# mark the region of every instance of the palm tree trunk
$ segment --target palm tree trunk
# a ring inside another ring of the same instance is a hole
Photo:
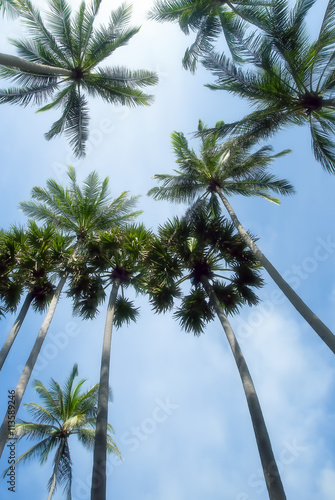
[[[0,65],[18,68],[23,71],[35,74],[63,76],[70,77],[72,76],[72,71],[68,69],[45,65],[25,60],[16,56],[0,53]]]
[[[51,479],[51,482],[47,500],[51,500],[52,497],[56,487],[56,475],[59,465],[60,461],[63,451],[65,443],[66,438],[62,438],[59,446],[57,450],[57,455],[55,458],[53,472]]]
[[[228,201],[222,193],[221,189],[217,186],[217,192],[229,214],[235,227],[243,240],[252,251],[267,272],[283,293],[295,308],[331,350],[335,355],[335,336],[332,332],[304,302],[299,296],[282,277],[276,269],[261,251],[243,227]]]
[[[207,277],[202,277],[202,283],[213,305],[228,339],[239,372],[246,398],[253,426],[262,466],[266,484],[270,500],[286,500],[286,497],[280,475],[273,452],[270,440],[259,401],[249,370],[240,347],[229,322],[227,318],[224,314],[220,303]]]
[[[22,373],[15,391],[15,416],[19,409],[22,399],[38,357],[47,333],[63,288],[69,273],[65,273],[60,280],[52,298],[48,311],[39,332],[24,369]],[[8,436],[8,414],[7,412],[0,429],[0,458],[3,452]]]
[[[10,331],[6,340],[0,352],[0,372],[9,352],[22,325],[28,311],[31,303],[33,299],[33,295],[31,292],[27,294],[23,304],[11,330]]]
[[[100,379],[98,397],[98,404],[94,450],[91,495],[91,500],[106,500],[106,483],[107,433],[108,411],[109,387],[109,379],[112,333],[115,304],[120,284],[120,279],[114,279],[108,305],[104,334],[101,363]]]

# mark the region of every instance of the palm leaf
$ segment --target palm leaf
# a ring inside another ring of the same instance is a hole
[[[320,116],[318,118],[310,120],[310,127],[312,139],[312,146],[314,153],[316,159],[320,162],[324,169],[331,173],[335,173],[335,143],[332,139],[335,129],[334,123],[324,119]]]
[[[181,306],[175,311],[174,316],[179,322],[182,328],[187,332],[192,332],[196,335],[203,333],[205,327],[208,322],[214,319],[214,315],[208,303],[206,296],[199,288],[193,290],[191,294],[184,297],[181,302]]]
[[[75,62],[73,59],[72,34],[71,17],[71,5],[65,0],[51,0],[49,6],[49,10],[47,14],[48,23],[57,41],[58,46],[67,57],[67,61],[72,61],[73,66],[75,66]]]
[[[8,15],[8,17],[13,19],[19,16],[19,5],[17,4],[15,0],[1,0],[0,3],[0,13],[2,10],[3,15]]]
[[[52,95],[57,88],[58,84],[52,79],[48,78],[44,85],[31,85],[23,87],[15,87],[7,89],[0,89],[0,104],[5,103],[16,104],[26,106],[32,102],[35,104],[39,105]]]
[[[127,28],[130,20],[131,12],[131,6],[122,5],[114,11],[111,14],[108,27],[101,27],[93,32],[86,52],[84,65],[85,69],[90,69],[100,63],[104,59],[111,55],[116,49],[127,44],[130,39],[139,31],[139,28]]]
[[[136,323],[136,320],[139,315],[139,308],[134,307],[134,302],[124,297],[118,296],[115,303],[114,321],[115,327],[120,328],[125,322],[128,326],[132,321]]]
[[[56,39],[44,24],[40,14],[36,8],[32,4],[29,0],[24,0],[25,8],[21,12],[25,24],[28,28],[33,40],[38,40],[42,44],[50,51],[61,61],[68,67],[69,62],[62,50],[58,45]]]

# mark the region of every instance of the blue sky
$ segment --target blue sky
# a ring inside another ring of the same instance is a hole
[[[219,323],[214,321],[199,339],[184,333],[170,315],[154,316],[145,298],[137,298],[142,314],[137,324],[114,332],[112,344],[111,383],[113,394],[109,418],[115,430],[115,437],[124,461],[110,460],[107,499],[130,500],[264,500],[268,498],[260,471],[260,462],[241,383],[226,339]],[[151,200],[145,194],[154,184],[152,177],[155,173],[168,173],[175,167],[170,141],[172,130],[185,132],[196,149],[197,141],[191,139],[199,118],[211,126],[218,120],[235,120],[247,113],[248,105],[224,92],[213,92],[202,85],[214,79],[201,68],[192,76],[181,68],[181,58],[190,41],[175,26],[145,21],[144,14],[153,3],[148,0],[134,4],[133,24],[142,24],[141,31],[107,63],[158,71],[160,84],[151,90],[156,100],[151,107],[139,109],[114,108],[99,101],[91,101],[90,143],[86,160],[75,161],[64,138],[46,142],[43,136],[57,116],[52,113],[38,114],[30,107],[1,106],[0,137],[2,175],[1,182],[1,227],[8,228],[11,223],[23,223],[26,219],[18,209],[19,200],[28,200],[32,186],[44,186],[48,177],[66,184],[66,168],[68,164],[76,165],[79,181],[95,168],[102,177],[109,176],[113,197],[125,190],[140,196],[139,207],[145,211],[140,220],[153,229],[173,215],[183,213],[183,207]],[[334,404],[334,356],[265,275],[266,286],[259,292],[262,301],[258,307],[245,308],[231,322],[242,347],[259,396],[288,499],[302,500],[333,500],[335,487]],[[278,207],[263,200],[232,197],[231,202],[245,227],[258,236],[260,248],[320,318],[331,328],[335,322],[334,256],[335,252],[334,197],[335,178],[323,171],[313,158],[308,129],[292,128],[278,134],[271,142],[276,152],[290,147],[294,152],[274,163],[273,170],[280,176],[290,180],[298,191]],[[87,378],[87,388],[98,381],[105,310],[92,322],[83,322],[71,314],[71,304],[63,297],[58,307],[33,376],[47,384],[51,376],[62,383],[78,361],[80,378]],[[4,414],[7,402],[7,391],[15,387],[44,317],[30,312],[0,376],[0,411]],[[15,500],[46,498],[46,484],[51,472],[51,462],[41,467],[36,461],[17,468]],[[78,446],[74,440],[72,444],[73,474],[73,500],[89,499],[92,455]],[[1,52],[15,53],[7,41],[8,37],[21,36],[18,22],[0,19]],[[0,334],[4,342],[14,320],[12,315],[1,322]],[[107,19],[108,11],[121,3],[104,1],[100,19]],[[13,498],[4,481],[0,487],[0,499]],[[36,401],[34,391],[28,388],[24,402]],[[312,18],[314,24],[323,3],[319,0]],[[0,469],[5,470],[8,457],[5,452],[0,462]],[[18,453],[25,451],[26,443],[17,446]],[[53,498],[60,500],[63,494],[60,489]],[[28,417],[23,407],[19,417]]]

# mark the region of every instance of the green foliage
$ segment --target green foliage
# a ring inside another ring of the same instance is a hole
[[[78,183],[76,172],[73,167],[68,167],[69,186],[64,188],[53,179],[47,179],[47,188],[33,187],[32,192],[32,201],[21,202],[20,206],[24,213],[35,220],[44,221],[53,225],[57,228],[76,238],[79,243],[84,241],[86,237],[95,232],[109,230],[115,226],[123,226],[142,212],[133,210],[137,202],[137,196],[128,197],[128,192],[124,192],[113,200],[110,193],[108,177],[101,181],[96,171],[91,172],[83,182],[82,188]]]
[[[335,14],[334,0],[328,1],[318,36],[314,41],[310,41],[305,19],[315,1],[311,0],[300,0],[293,6],[287,0],[274,0],[259,25],[263,33],[255,32],[244,40],[244,58],[248,63],[245,68],[238,65],[223,54],[219,55],[213,51],[204,57],[203,62],[205,68],[211,71],[216,78],[215,83],[207,86],[214,90],[226,90],[249,101],[257,109],[240,120],[230,124],[225,124],[213,132],[223,137],[230,133],[250,137],[268,137],[284,126],[309,124],[311,132],[313,152],[316,158],[329,173],[335,173],[335,143],[333,139],[335,116],[335,102],[333,98],[334,84]]]
[[[124,297],[119,296],[116,300],[115,306],[114,319],[114,323],[117,328],[120,328],[124,323],[129,324],[132,322],[136,322],[136,320],[139,315],[139,308],[135,307],[133,302],[128,299]]]
[[[76,157],[85,156],[85,144],[88,138],[89,113],[88,108],[88,96],[99,97],[109,103],[133,106],[138,105],[149,105],[152,101],[152,96],[146,94],[140,89],[157,84],[158,78],[154,72],[143,70],[131,71],[123,67],[113,67],[100,68],[99,64],[114,53],[119,48],[127,44],[132,37],[138,32],[138,28],[129,28],[131,8],[123,5],[112,12],[107,25],[96,28],[94,24],[101,2],[93,1],[89,7],[83,1],[76,13],[72,15],[70,4],[65,1],[49,0],[48,4],[49,10],[46,22],[44,22],[37,8],[28,0],[20,0],[20,15],[28,33],[29,39],[11,40],[22,60],[35,64],[27,69],[18,62],[12,64],[8,63],[0,64],[0,77],[14,81],[18,86],[0,90],[0,103],[7,103],[25,106],[29,104],[40,106],[45,103],[38,111],[44,111],[61,108],[61,116],[44,136],[49,140],[63,133],[68,137]],[[10,5],[8,1],[1,4],[4,8]]]
[[[204,202],[199,202],[181,219],[176,217],[159,227],[157,238],[153,243],[147,257],[150,270],[147,285],[150,301],[155,312],[164,312],[172,308],[176,300],[182,298],[176,310],[174,316],[186,331],[192,331],[197,335],[203,332],[205,325],[215,317],[215,309],[208,296],[207,282],[216,295],[224,311],[228,314],[236,313],[243,304],[256,304],[258,299],[252,288],[262,286],[262,280],[259,273],[259,263],[233,228],[223,217],[213,216]],[[191,281],[191,293],[183,296],[183,283],[187,280]]]
[[[149,14],[149,18],[161,22],[177,22],[182,31],[188,36],[192,31],[196,33],[195,40],[186,51],[183,60],[184,68],[195,72],[199,58],[211,52],[216,40],[223,34],[229,50],[234,60],[241,61],[241,40],[249,23],[259,25],[264,16],[264,7],[269,3],[261,0],[252,2],[252,7],[249,2],[230,0],[222,2],[214,0],[156,0],[153,8]]]
[[[127,287],[132,286],[138,292],[143,291],[146,281],[146,258],[149,244],[152,238],[152,233],[141,224],[129,224],[128,226],[115,228],[108,231],[101,231],[88,241],[85,252],[82,257],[82,262],[78,269],[71,279],[68,294],[73,298],[74,312],[86,319],[95,317],[98,313],[98,306],[103,303],[106,296],[105,289],[117,281],[120,283],[122,294]],[[138,310],[133,304],[133,302],[122,296],[118,296],[115,305],[114,322],[118,328],[125,322],[136,321]]]
[[[20,464],[32,459],[38,459],[41,465],[46,462],[51,452],[55,453],[53,464],[53,472],[48,483],[49,492],[53,493],[57,486],[62,486],[67,499],[71,499],[72,473],[72,465],[68,440],[71,435],[75,435],[82,444],[89,449],[93,449],[97,411],[98,384],[83,392],[82,386],[86,382],[83,379],[75,383],[75,379],[78,375],[78,367],[76,363],[62,388],[53,378],[47,389],[40,380],[34,380],[34,388],[43,404],[31,403],[25,404],[34,421],[30,422],[19,420],[15,426],[15,437],[18,441],[25,437],[39,442],[19,456],[15,463]],[[117,454],[120,458],[120,453],[111,436],[112,428],[109,424],[108,429],[107,452]],[[4,478],[9,469],[2,474]]]
[[[271,193],[289,195],[294,193],[294,188],[287,180],[278,178],[267,171],[270,164],[277,158],[287,154],[290,150],[285,150],[273,155],[271,146],[264,146],[255,150],[258,138],[235,138],[221,142],[219,137],[220,131],[223,126],[222,122],[217,123],[211,134],[205,135],[206,126],[199,120],[198,129],[200,136],[200,150],[198,154],[189,146],[184,134],[176,131],[172,135],[172,145],[178,167],[174,175],[168,174],[158,174],[153,177],[160,182],[162,186],[153,188],[147,193],[157,200],[162,199],[177,202],[193,202],[198,196],[207,197],[214,213],[219,214],[217,196],[219,191],[226,196],[237,194],[245,196],[258,196],[279,204],[279,199],[273,197]]]

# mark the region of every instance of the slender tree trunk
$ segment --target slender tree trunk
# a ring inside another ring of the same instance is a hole
[[[92,484],[91,493],[91,500],[106,500],[106,474],[107,442],[108,403],[109,395],[109,379],[112,333],[115,304],[120,284],[120,279],[114,279],[108,305],[104,334],[101,363],[100,379],[98,397],[98,407],[96,425],[93,462]]]
[[[65,284],[68,274],[69,273],[65,273],[59,282],[52,299],[47,313],[30,354],[15,390],[15,416],[19,409],[22,399],[38,357],[47,333],[56,308],[62,290]],[[7,411],[0,429],[0,458],[3,452],[9,433],[8,425],[9,423],[8,414]]]
[[[0,53],[0,65],[8,66],[17,68],[23,71],[26,71],[35,74],[62,76],[71,77],[72,75],[72,71],[68,69],[45,65],[25,60],[16,56]]]
[[[57,450],[57,455],[55,458],[53,472],[51,480],[51,483],[48,495],[47,500],[51,500],[52,497],[56,487],[56,475],[57,471],[63,451],[65,443],[66,438],[62,438],[59,446]]]
[[[243,227],[228,201],[224,196],[220,188],[218,186],[217,192],[241,237],[252,251],[264,268],[286,297],[300,314],[326,344],[333,353],[335,353],[335,336],[332,332],[304,302],[299,296],[282,277],[276,269],[261,251]]]
[[[30,291],[26,296],[25,300],[10,332],[8,335],[6,340],[0,352],[0,372],[9,352],[22,325],[30,306],[33,299],[33,295]]]
[[[275,458],[261,408],[255,388],[247,365],[240,347],[229,322],[227,318],[224,314],[220,303],[207,277],[202,277],[202,282],[219,318],[228,340],[239,372],[246,398],[253,426],[262,466],[265,480],[270,500],[286,500],[286,497]]]

